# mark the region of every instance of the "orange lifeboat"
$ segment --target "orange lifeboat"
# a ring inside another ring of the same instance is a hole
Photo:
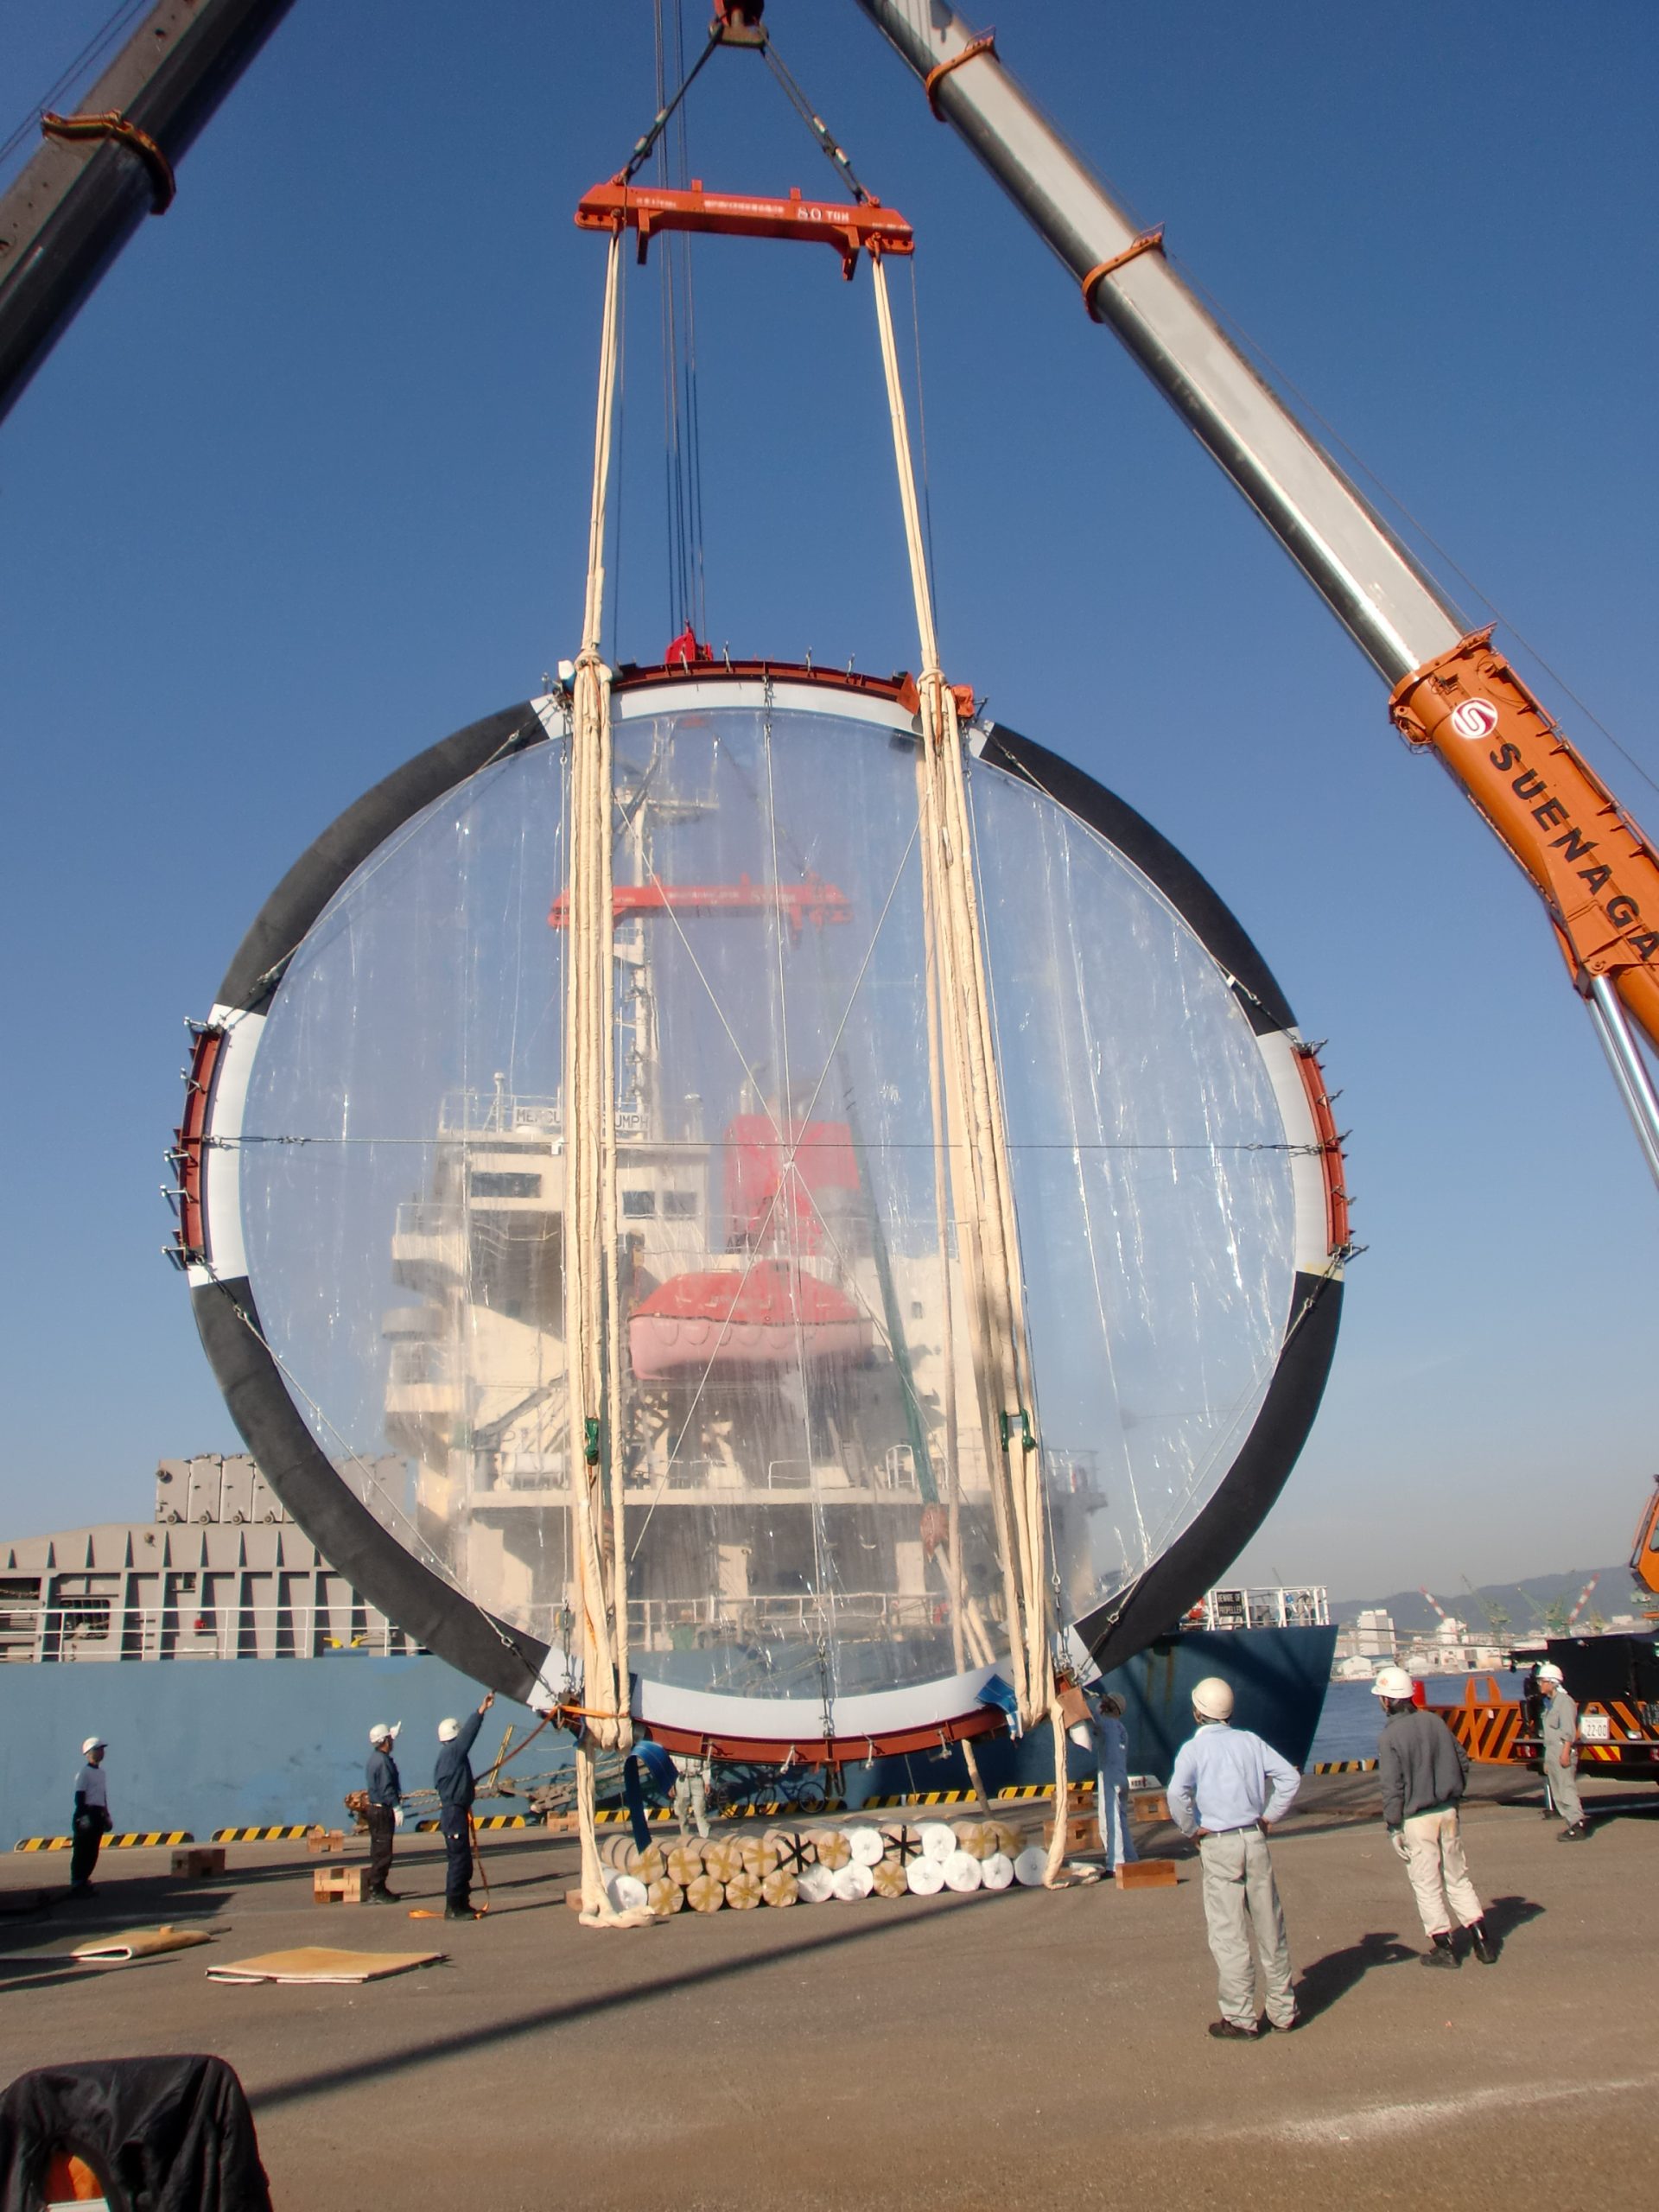
[[[765,1259],[744,1272],[734,1269],[682,1274],[665,1281],[635,1307],[629,1319],[629,1346],[633,1373],[641,1380],[657,1379],[681,1370],[778,1368],[799,1359],[815,1365],[852,1363],[866,1357],[872,1348],[873,1326],[847,1295],[823,1279],[785,1262]]]

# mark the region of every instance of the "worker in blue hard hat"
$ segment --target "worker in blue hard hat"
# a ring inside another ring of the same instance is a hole
[[[1459,1963],[1454,1939],[1454,1923],[1467,1927],[1475,1958],[1490,1966],[1497,1955],[1463,1854],[1459,1812],[1470,1763],[1442,1718],[1415,1704],[1412,1676],[1402,1668],[1385,1665],[1376,1675],[1371,1688],[1388,1717],[1379,1741],[1378,1763],[1384,1821],[1395,1848],[1408,1867],[1420,1916],[1431,1945],[1422,1961],[1431,1967],[1456,1967]]]
[[[1578,1787],[1579,1751],[1579,1714],[1577,1704],[1566,1689],[1561,1669],[1548,1660],[1537,1668],[1538,1689],[1544,1700],[1541,1725],[1543,1765],[1550,1796],[1566,1823],[1559,1840],[1584,1840],[1591,1833]]]
[[[1291,1984],[1288,1940],[1264,1830],[1287,1812],[1300,1784],[1299,1771],[1260,1737],[1230,1726],[1235,1700],[1231,1686],[1218,1676],[1198,1681],[1191,1694],[1195,1732],[1177,1754],[1167,1792],[1168,1811],[1183,1834],[1198,1839],[1208,1939],[1218,1974],[1219,2017],[1208,2029],[1217,2040],[1257,2040],[1267,2026],[1287,2033],[1301,2024]],[[1260,2019],[1255,2009],[1258,1966],[1263,1987],[1264,2013]]]
[[[438,1732],[440,1748],[435,1769],[434,1785],[440,1801],[439,1825],[447,1847],[445,1919],[468,1920],[481,1916],[471,1905],[470,1891],[474,1859],[471,1840],[471,1810],[476,1789],[469,1754],[484,1716],[494,1700],[492,1691],[464,1721],[449,1717],[440,1723]]]

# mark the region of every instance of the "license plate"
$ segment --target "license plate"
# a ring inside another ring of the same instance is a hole
[[[1611,1725],[1609,1716],[1603,1714],[1588,1714],[1580,1716],[1580,1734],[1584,1741],[1593,1743],[1606,1743],[1611,1740]]]

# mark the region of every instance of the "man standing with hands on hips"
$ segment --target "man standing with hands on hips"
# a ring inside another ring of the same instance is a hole
[[[1288,2033],[1301,2024],[1291,1988],[1287,1937],[1264,1830],[1287,1812],[1300,1786],[1300,1772],[1255,1733],[1230,1726],[1235,1694],[1225,1680],[1211,1676],[1197,1683],[1191,1696],[1196,1732],[1178,1751],[1166,1796],[1171,1816],[1184,1834],[1198,1839],[1208,1939],[1217,1967],[1220,2016],[1207,2031],[1217,2040],[1257,2040],[1268,2027]],[[1264,1987],[1265,2018],[1255,2011],[1256,1970],[1253,1936]]]

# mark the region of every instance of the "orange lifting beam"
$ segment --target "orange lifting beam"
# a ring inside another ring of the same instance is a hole
[[[696,178],[690,189],[635,186],[616,176],[591,188],[578,204],[574,220],[580,229],[616,233],[630,228],[638,233],[638,260],[644,264],[652,234],[673,231],[742,237],[823,242],[841,254],[844,278],[853,278],[860,253],[910,255],[915,251],[912,229],[901,215],[874,200],[855,205],[808,201],[796,188],[784,198],[708,192]]]

